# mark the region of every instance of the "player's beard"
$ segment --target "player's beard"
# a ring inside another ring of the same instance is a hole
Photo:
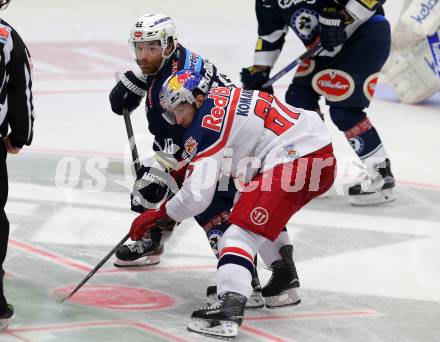
[[[152,62],[145,59],[139,60],[141,59],[136,59],[136,62],[142,71],[143,74],[148,75],[152,75],[158,72],[161,65],[162,60]]]

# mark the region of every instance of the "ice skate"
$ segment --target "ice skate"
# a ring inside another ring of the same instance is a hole
[[[271,267],[272,271],[272,275],[269,281],[262,289],[262,295],[265,299],[266,307],[271,308],[271,309],[298,305],[301,301],[296,289],[300,286],[296,269],[292,256],[293,250],[293,246],[289,245],[286,245],[280,248],[280,253],[283,259],[273,262]]]
[[[225,339],[231,339],[237,336],[239,328],[243,320],[244,311],[246,303],[246,297],[240,294],[233,292],[225,292],[217,302],[205,308],[203,308],[193,312],[190,322],[186,328],[190,331],[213,337]]]
[[[14,309],[12,305],[8,303],[5,311],[0,317],[0,330],[3,330],[7,328],[10,320],[13,317],[14,313]]]
[[[394,177],[391,171],[389,158],[384,161],[384,162],[376,164],[372,168],[364,170],[366,173],[363,179],[359,182],[352,185],[348,188],[348,194],[352,205],[357,206],[361,206],[384,203],[394,201],[395,197],[393,193],[393,189],[395,186],[395,182]]]
[[[160,261],[160,257],[163,252],[164,248],[163,243],[158,243],[154,242],[150,239],[142,239],[133,243],[121,246],[115,253],[116,257],[116,261],[114,262],[114,266],[119,267],[139,267],[157,265]]]
[[[261,287],[257,274],[252,280],[253,291],[250,298],[246,301],[246,309],[255,309],[264,307],[264,300],[261,293]],[[218,301],[217,292],[217,286],[214,285],[207,288],[207,301],[208,305],[211,305]]]

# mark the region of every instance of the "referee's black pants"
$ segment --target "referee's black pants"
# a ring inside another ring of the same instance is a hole
[[[8,242],[9,232],[9,222],[6,215],[5,211],[5,207],[8,195],[8,178],[6,162],[6,158],[7,154],[6,149],[3,142],[0,137],[0,314],[2,314],[6,308],[6,300],[4,296],[3,289],[3,279],[4,275],[3,264],[6,255]]]

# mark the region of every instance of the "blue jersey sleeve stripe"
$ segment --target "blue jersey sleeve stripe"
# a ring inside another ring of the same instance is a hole
[[[184,69],[189,69],[190,63],[190,54],[191,54],[190,50],[186,49],[185,50],[185,60]]]

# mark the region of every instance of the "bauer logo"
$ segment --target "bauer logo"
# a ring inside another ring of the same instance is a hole
[[[364,94],[369,101],[371,101],[373,96],[374,96],[375,89],[379,78],[377,73],[371,75],[365,80],[363,88]]]
[[[439,4],[440,0],[427,0],[423,2],[422,1],[419,8],[418,9],[418,13],[414,15],[410,15],[410,19],[411,18],[420,24],[421,24],[430,16],[432,12],[438,4]]]
[[[297,69],[295,75],[297,77],[301,77],[306,76],[313,72],[313,71],[315,67],[315,61],[312,59],[307,59],[302,62]]]
[[[315,91],[319,94],[323,96],[328,100],[333,102],[337,102],[342,101],[350,97],[353,92],[355,87],[353,78],[348,74],[340,70],[332,69],[327,69],[318,73],[314,76],[312,81],[312,85]]]

